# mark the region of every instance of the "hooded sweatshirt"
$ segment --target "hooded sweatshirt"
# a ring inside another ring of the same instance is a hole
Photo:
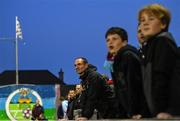
[[[112,76],[114,81],[114,85],[117,98],[118,98],[121,110],[123,110],[122,113],[122,117],[126,118],[127,117],[131,117],[132,115],[139,114],[143,115],[144,117],[148,115],[147,107],[143,91],[141,69],[141,63],[138,54],[138,50],[134,47],[130,45],[126,45],[119,50],[117,54],[114,58],[113,69]]]

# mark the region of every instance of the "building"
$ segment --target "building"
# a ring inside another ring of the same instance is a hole
[[[57,77],[49,71],[47,70],[19,70],[19,84],[39,84],[37,85],[44,84],[58,84],[63,85],[65,84],[63,80],[63,77],[57,78],[59,77]],[[0,74],[0,86],[5,85],[16,84],[16,71],[14,70],[6,70]],[[63,73],[62,70],[59,73],[59,75],[64,75],[60,73]]]

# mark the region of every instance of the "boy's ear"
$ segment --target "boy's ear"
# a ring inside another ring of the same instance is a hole
[[[166,28],[167,26],[167,24],[163,23],[162,22],[161,27],[162,30]]]
[[[127,40],[124,40],[123,42],[123,46],[124,46],[128,44]]]

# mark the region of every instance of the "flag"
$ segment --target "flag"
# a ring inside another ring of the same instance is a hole
[[[21,28],[20,23],[17,16],[16,17],[16,39],[23,39],[22,35],[22,31]]]

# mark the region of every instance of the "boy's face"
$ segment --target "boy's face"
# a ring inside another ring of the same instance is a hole
[[[144,33],[143,35],[140,25],[138,28],[137,37],[140,44],[141,44],[145,41],[144,37]]]
[[[122,48],[124,45],[125,41],[122,41],[121,37],[117,34],[112,34],[108,35],[106,39],[106,43],[108,50],[111,54],[116,54],[120,48]]]
[[[146,39],[153,36],[158,33],[162,31],[164,28],[165,30],[166,25],[162,23],[160,19],[156,16],[150,13],[144,12],[143,12],[141,16],[140,21],[141,30],[143,34]]]

